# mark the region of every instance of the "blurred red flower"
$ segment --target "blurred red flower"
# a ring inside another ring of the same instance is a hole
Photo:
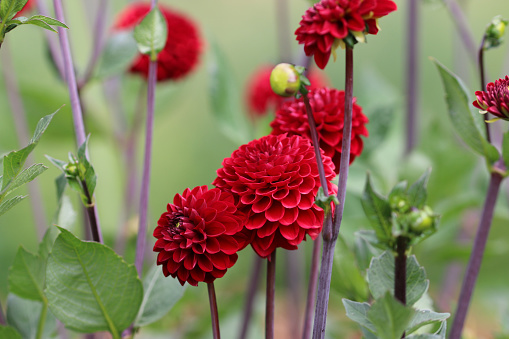
[[[167,211],[162,214],[153,233],[157,240],[153,248],[154,252],[159,252],[157,259],[157,264],[162,266],[163,273],[178,279],[183,286],[185,282],[195,286],[200,282],[210,283],[224,275],[228,269],[234,265],[237,259],[237,252],[248,244],[239,233],[243,229],[244,221],[243,214],[237,211],[233,195],[215,188],[210,190],[205,186],[198,186],[192,190],[186,189],[182,195],[176,194],[172,204],[167,204]]]
[[[28,0],[24,7],[23,7],[21,11],[18,12],[16,16],[18,17],[26,15],[26,12],[29,12],[35,5],[36,0]]]
[[[297,41],[301,44],[304,44],[304,50],[307,56],[314,55],[315,62],[319,68],[323,69],[328,62],[331,53],[339,46],[344,46],[344,40],[350,33],[356,41],[364,41],[364,34],[377,34],[379,30],[377,23],[377,19],[384,16],[397,9],[396,4],[390,0],[322,0],[310,8],[304,14],[300,23],[300,27],[295,31]]]
[[[159,81],[180,79],[189,73],[197,65],[202,46],[197,27],[191,20],[179,13],[162,5],[158,5],[167,22],[168,34],[166,44],[164,48],[158,55],[158,60],[157,80]],[[114,26],[117,29],[130,29],[137,25],[145,16],[149,12],[151,7],[150,3],[130,3],[118,16]],[[133,63],[130,70],[133,73],[138,73],[147,78],[148,76],[149,56],[140,54]]]
[[[276,94],[272,89],[270,83],[270,75],[274,67],[270,65],[265,65],[256,70],[249,79],[246,90],[246,100],[249,112],[253,117],[266,115],[269,111],[278,109],[287,99]],[[328,82],[324,75],[316,71],[311,70],[307,76],[311,83],[310,89],[324,87],[328,85]]]
[[[339,171],[343,133],[345,95],[344,91],[326,88],[312,90],[307,94],[311,105],[319,139],[320,147],[328,157],[332,158],[335,168],[337,174]],[[302,98],[284,103],[281,108],[276,111],[276,115],[274,120],[271,124],[273,134],[301,135],[311,140],[307,115],[304,103]],[[365,126],[368,121],[367,117],[363,114],[361,106],[356,104],[356,99],[354,98],[352,117],[352,129],[350,159],[350,165],[358,155],[360,155],[363,149],[363,141],[360,135],[368,137],[368,131]]]
[[[472,103],[477,108],[483,111],[482,113],[488,112],[496,116],[496,120],[500,119],[509,120],[509,76],[504,76],[506,77],[495,81],[495,83],[491,82],[487,84],[486,91],[476,91],[475,94],[478,99]]]
[[[246,229],[252,232],[251,244],[256,253],[264,258],[269,256],[278,246],[293,251],[308,235],[315,240],[322,228],[324,211],[313,203],[320,186],[319,176],[313,147],[308,139],[298,136],[288,136],[284,134],[266,136],[242,146],[232,153],[231,157],[224,159],[222,168],[217,171],[218,176],[213,183],[217,187],[233,194],[237,202],[237,208],[247,215]],[[330,158],[324,155],[323,158],[326,178],[330,181],[334,178],[334,166]],[[336,187],[329,182],[329,191],[334,192]]]

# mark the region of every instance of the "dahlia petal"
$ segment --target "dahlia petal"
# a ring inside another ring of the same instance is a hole
[[[317,220],[314,213],[309,209],[307,210],[301,210],[298,217],[296,221],[301,227],[306,229],[316,227],[318,224]]]
[[[216,221],[211,221],[213,222],[208,223],[206,227],[206,232],[208,236],[212,237],[217,236],[223,234],[226,230],[225,226],[223,224]]]
[[[289,225],[295,222],[297,219],[299,212],[300,211],[296,208],[286,208],[285,211],[284,217],[280,219],[279,222],[282,225]]]
[[[306,210],[310,208],[314,205],[315,201],[315,198],[313,194],[307,194],[305,195],[301,195],[301,197],[298,207],[301,210]]]
[[[268,237],[269,236],[273,234],[278,228],[279,224],[275,222],[266,222],[264,226],[256,231],[256,235],[260,238]]]
[[[214,237],[208,237],[206,241],[206,246],[205,246],[207,254],[208,253],[213,254],[219,252],[221,249],[219,241]]]
[[[168,260],[172,257],[170,253],[164,251],[159,253],[157,257],[157,263],[160,264],[161,264]]]
[[[215,268],[222,270],[226,270],[227,269],[229,264],[229,260],[227,255],[221,252],[218,252],[218,253],[210,255],[210,258]]]
[[[192,270],[195,266],[197,262],[197,260],[196,256],[192,253],[191,253],[187,255],[184,260],[184,267],[189,270]]]
[[[299,191],[295,190],[291,190],[287,196],[283,199],[281,201],[282,206],[286,208],[287,209],[291,209],[295,208],[299,204],[301,199],[301,195]]]
[[[165,266],[167,270],[170,274],[175,274],[181,265],[178,263],[172,260],[168,260]]]
[[[289,225],[280,227],[279,231],[284,238],[288,240],[294,240],[299,234],[299,230],[301,230],[298,224],[296,223],[294,223]]]
[[[261,228],[265,223],[267,220],[264,213],[260,213],[262,214],[255,214],[250,217],[247,222],[245,226],[247,229],[252,230]]]
[[[301,184],[299,185],[298,189],[301,194],[307,194],[311,192],[314,188],[316,184],[316,183],[315,179],[312,178],[308,176],[309,177],[304,177]]]
[[[221,237],[217,240],[219,240],[221,251],[226,254],[229,255],[235,254],[238,250],[239,249],[239,245],[236,240],[231,237]]]
[[[270,221],[277,221],[283,217],[284,215],[284,208],[282,204],[278,201],[273,201],[272,206],[271,204],[270,208],[265,211],[265,217]]]
[[[316,64],[320,69],[324,69],[328,62],[330,57],[330,51],[326,53],[324,53],[316,51],[314,54],[314,59]]]
[[[226,270],[221,270],[216,268],[214,269],[209,273],[215,278],[219,278],[223,277],[226,272]]]

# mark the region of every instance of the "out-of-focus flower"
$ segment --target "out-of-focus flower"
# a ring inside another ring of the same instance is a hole
[[[307,56],[313,55],[317,66],[322,69],[326,66],[330,57],[331,53],[335,53],[336,48],[340,46],[344,49],[345,43],[351,46],[357,42],[365,42],[365,34],[377,34],[379,30],[377,19],[384,16],[397,9],[396,4],[390,0],[322,0],[307,10],[303,16],[299,27],[295,32],[297,41],[301,44],[304,44],[304,50]]]
[[[478,99],[472,103],[476,108],[480,109],[483,114],[488,112],[497,117],[489,121],[494,121],[500,119],[509,120],[509,76],[506,75],[506,77],[487,84],[486,91],[476,91],[475,94]]]
[[[228,269],[234,265],[237,259],[237,252],[247,245],[241,234],[244,222],[244,215],[237,211],[233,195],[215,188],[210,190],[205,186],[198,186],[192,190],[186,189],[182,195],[176,194],[172,204],[167,204],[167,211],[162,214],[154,231],[153,235],[158,239],[155,244],[153,250],[159,253],[157,257],[157,264],[162,266],[163,273],[178,279],[182,286],[186,282],[196,287],[199,282],[210,283],[224,275]]]
[[[292,136],[283,134],[266,136],[252,141],[233,152],[230,158],[224,158],[223,167],[217,171],[218,176],[213,183],[218,188],[230,192],[235,196],[238,209],[247,215],[246,229],[252,232],[251,244],[256,253],[266,259],[278,246],[293,251],[308,235],[315,240],[322,228],[324,213],[314,202],[320,185],[318,170],[313,147],[308,139],[296,135]],[[334,176],[334,166],[329,157],[323,155],[326,179],[330,181]],[[328,183],[329,192],[335,192],[335,186]]]
[[[158,64],[157,75],[157,81],[172,80],[177,80],[183,77],[193,70],[197,64],[199,59],[199,55],[202,49],[202,45],[196,25],[188,18],[163,5],[158,5],[167,22],[167,39],[166,44],[162,51],[158,54],[157,60]],[[119,14],[114,25],[115,29],[131,29],[139,23],[151,9],[150,3],[131,3]],[[130,69],[131,73],[138,73],[147,79],[150,58],[149,56],[140,54],[133,63]]]
[[[271,110],[276,110],[284,103],[286,99],[276,94],[272,89],[270,83],[270,76],[274,66],[266,65],[258,69],[250,78],[247,86],[246,95],[246,99],[249,112],[253,117],[266,115]],[[307,76],[311,83],[310,89],[324,87],[328,85],[328,82],[322,74],[317,71],[311,70]]]
[[[23,16],[32,9],[35,5],[36,0],[28,0],[27,2],[21,11],[18,12],[16,16],[18,17]]]
[[[313,89],[307,94],[312,108],[318,135],[320,147],[328,157],[331,157],[337,173],[339,172],[339,168],[343,135],[345,92],[334,89],[327,88]],[[284,103],[276,112],[275,120],[270,124],[273,129],[272,134],[280,134],[287,133],[290,135],[301,135],[311,140],[307,115],[304,103],[302,98]],[[361,136],[368,136],[368,131],[365,126],[368,121],[367,117],[364,115],[360,106],[356,104],[355,97],[353,101],[351,145],[350,154],[350,164],[355,158],[360,155],[363,149],[363,141]]]

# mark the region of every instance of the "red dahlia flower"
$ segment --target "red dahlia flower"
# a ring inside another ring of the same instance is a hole
[[[37,0],[28,0],[24,7],[15,15],[18,17],[23,16],[35,6],[35,1]]]
[[[473,105],[484,113],[489,112],[497,117],[491,121],[499,120],[497,119],[509,120],[509,76],[506,75],[503,79],[496,80],[494,84],[493,82],[487,84],[486,91],[476,91],[475,93],[477,100],[473,102]]]
[[[276,94],[272,89],[270,83],[270,76],[274,66],[268,65],[267,66],[263,66],[256,71],[248,81],[246,93],[246,99],[249,112],[252,116],[264,116],[272,109],[277,110],[287,99]],[[311,83],[310,89],[323,87],[328,85],[328,81],[322,74],[315,71],[310,71],[308,74],[308,78]]]
[[[300,26],[295,32],[297,36],[297,40],[300,44],[304,44],[304,50],[307,56],[313,55],[317,66],[322,69],[327,65],[331,52],[335,53],[335,49],[339,46],[344,47],[345,43],[344,39],[350,35],[356,41],[365,42],[365,34],[377,34],[379,30],[377,23],[377,19],[384,16],[397,9],[396,4],[390,0],[323,0],[308,9],[302,18]]]
[[[168,33],[165,47],[158,55],[157,62],[158,60],[157,80],[159,81],[180,79],[194,69],[198,61],[198,58],[202,48],[197,27],[191,20],[180,14],[162,5],[158,5],[167,22]],[[139,23],[151,9],[150,3],[131,3],[118,16],[114,26],[117,29],[131,29]],[[148,79],[149,56],[140,54],[131,66],[130,72],[135,73],[139,73]]]
[[[319,139],[320,147],[328,157],[332,158],[337,173],[339,172],[339,168],[343,135],[345,92],[334,89],[324,88],[312,90],[307,94],[311,105]],[[302,98],[287,102],[281,108],[276,111],[276,116],[274,120],[271,124],[273,134],[301,135],[311,140],[307,115],[304,103]],[[363,142],[361,135],[368,137],[368,131],[365,126],[368,121],[367,117],[363,114],[361,107],[355,103],[356,99],[354,98],[352,117],[352,129],[350,159],[350,165],[358,155],[360,155],[363,149]]]
[[[176,194],[172,204],[167,204],[167,212],[162,214],[154,231],[153,235],[158,239],[155,244],[153,250],[158,253],[157,264],[162,266],[163,273],[178,279],[183,286],[185,282],[195,286],[200,282],[210,283],[224,275],[228,269],[234,265],[237,259],[237,252],[247,245],[239,232],[243,229],[244,219],[235,206],[234,198],[230,193],[224,192],[216,188],[210,190],[205,186],[198,186],[192,190],[186,189],[182,195]]]
[[[323,210],[314,204],[315,197],[320,186],[318,170],[313,147],[308,139],[298,136],[288,136],[283,134],[266,136],[242,146],[232,153],[231,157],[224,159],[222,168],[217,171],[218,176],[213,183],[217,187],[233,194],[237,202],[237,208],[247,215],[246,229],[252,233],[251,245],[257,254],[264,258],[269,256],[279,246],[293,251],[308,235],[315,240],[322,228],[324,214]],[[331,181],[334,176],[334,166],[330,158],[324,155],[323,158],[326,178]],[[329,183],[329,191],[333,192],[336,187]]]

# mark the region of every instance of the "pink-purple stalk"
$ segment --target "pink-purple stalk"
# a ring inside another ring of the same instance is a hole
[[[418,100],[418,81],[419,77],[418,70],[418,45],[420,41],[418,38],[419,25],[418,4],[419,6],[418,0],[409,0],[408,5],[407,25],[408,29],[407,34],[407,42],[406,40],[407,51],[406,55],[407,59],[406,86],[407,90],[406,105],[407,120],[406,123],[406,136],[405,155],[409,155],[415,147],[418,137],[417,139]]]

